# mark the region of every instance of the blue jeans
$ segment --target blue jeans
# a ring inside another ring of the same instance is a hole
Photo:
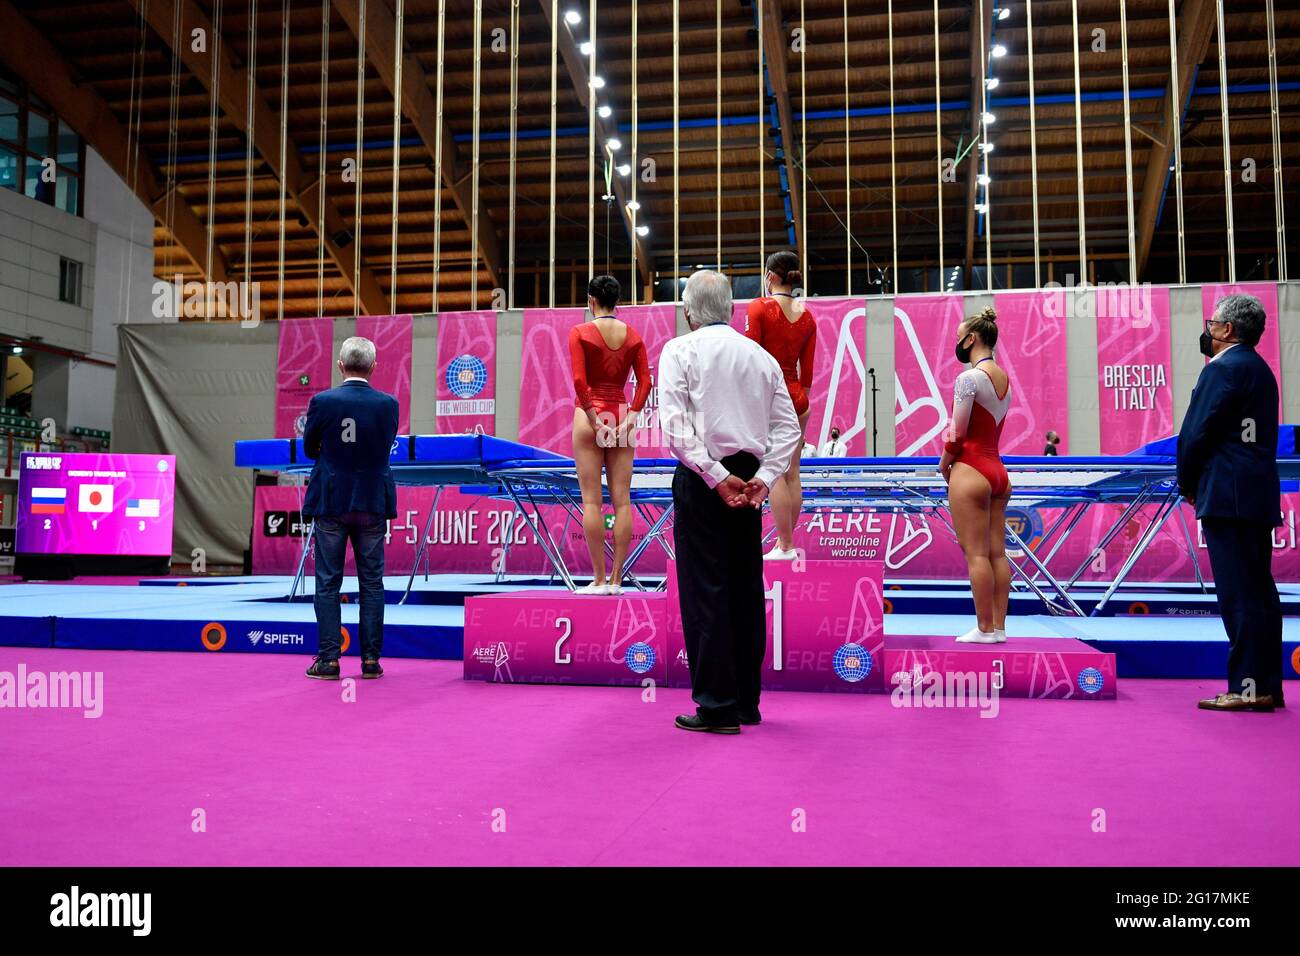
[[[319,648],[318,655],[324,661],[337,661],[341,653],[341,617],[339,593],[343,576],[347,542],[351,541],[359,581],[360,603],[359,651],[363,660],[378,660],[382,650],[384,610],[384,552],[386,519],[379,514],[353,512],[339,516],[315,517],[314,547],[315,567],[314,609],[318,625]]]

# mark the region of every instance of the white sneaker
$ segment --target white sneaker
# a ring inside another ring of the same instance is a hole
[[[994,634],[996,639],[996,643],[1006,643],[1007,637],[1005,629],[996,629],[995,627]]]
[[[792,561],[796,559],[798,555],[797,549],[783,550],[778,543],[763,557],[763,561]]]
[[[959,643],[969,643],[990,644],[999,642],[996,632],[992,631],[988,632],[980,631],[977,625],[965,634],[956,638],[955,641]]]
[[[581,595],[606,595],[610,594],[609,585],[592,583],[582,588],[578,588],[575,593]]]
[[[621,585],[615,584],[608,584],[606,587],[606,594],[611,595],[621,595],[623,592]]]

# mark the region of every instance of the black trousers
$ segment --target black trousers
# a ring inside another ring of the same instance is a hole
[[[1228,681],[1230,692],[1243,692],[1246,680],[1253,680],[1255,695],[1273,695],[1276,701],[1282,698],[1282,617],[1280,601],[1271,570],[1273,528],[1265,523],[1240,519],[1205,517],[1202,523],[1211,563],[1221,616],[1229,640]]]
[[[674,531],[682,621],[694,700],[699,718],[712,725],[735,726],[740,712],[758,708],[762,665],[766,649],[765,607],[761,544],[762,532],[761,511],[751,508],[732,509],[693,471],[679,465],[673,479]],[[722,461],[732,474],[747,480],[756,473],[759,463],[753,455],[741,452]]]

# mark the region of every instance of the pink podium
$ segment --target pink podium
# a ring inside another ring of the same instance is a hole
[[[962,645],[949,637],[884,635],[882,564],[875,560],[822,561],[770,562],[764,566],[768,647],[763,670],[763,689],[847,693],[893,693],[903,684],[920,694],[925,686],[985,687],[1004,697],[1114,701],[1117,688],[1115,657],[1070,638],[1012,638],[998,645]],[[584,596],[560,590],[534,590],[470,597],[465,602],[464,678],[507,683],[549,683],[689,687],[689,669],[680,615],[675,562],[668,562],[667,592],[626,592],[619,596]]]

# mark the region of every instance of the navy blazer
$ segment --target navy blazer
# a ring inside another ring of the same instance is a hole
[[[1279,427],[1278,412],[1279,389],[1271,368],[1252,346],[1238,344],[1205,365],[1194,389],[1177,440],[1177,479],[1181,494],[1194,499],[1197,518],[1218,517],[1257,521],[1273,526],[1280,525],[1280,483],[1276,460]]]
[[[304,448],[307,456],[316,459],[305,495],[303,515],[313,517],[336,517],[349,512],[373,513],[390,519],[396,517],[396,490],[389,459],[398,428],[399,406],[395,397],[360,381],[351,381],[313,396],[308,408],[304,433]]]

